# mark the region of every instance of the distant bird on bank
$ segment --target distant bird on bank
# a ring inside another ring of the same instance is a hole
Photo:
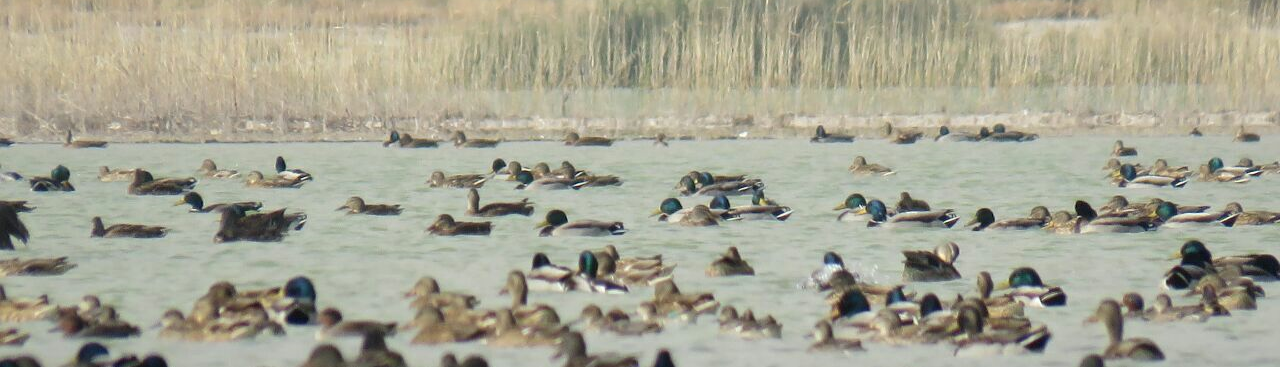
[[[563,143],[567,146],[611,146],[614,141],[611,139],[600,137],[594,137],[590,136],[586,137],[582,137],[578,134],[574,132],[569,132],[566,136]]]
[[[1261,140],[1259,134],[1246,132],[1245,128],[1242,126],[1238,128],[1238,129],[1234,139],[1232,140],[1235,142],[1258,142]]]
[[[66,133],[64,141],[64,147],[73,148],[105,148],[108,143],[104,141],[82,140],[73,140],[72,132],[69,129]]]
[[[845,135],[836,135],[827,133],[823,124],[816,127],[814,136],[810,140],[811,143],[852,143],[855,139],[854,137]]]

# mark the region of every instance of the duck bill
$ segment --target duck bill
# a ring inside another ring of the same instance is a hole
[[[1182,259],[1182,257],[1181,253],[1177,252],[1176,252],[1171,256],[1166,259],[1169,260],[1178,260]]]
[[[184,199],[179,199],[172,204],[172,206],[178,206],[185,205],[186,203]]]
[[[550,223],[544,220],[545,221],[540,222],[533,227],[536,229],[538,229],[550,226]]]
[[[654,217],[663,214],[663,211],[659,208],[660,209],[656,209],[650,213],[649,217]]]
[[[997,290],[1006,290],[1011,288],[1010,283],[1007,281],[1001,281],[1001,282],[995,285],[994,289]]]
[[[834,210],[841,210],[848,209],[848,207],[846,204],[842,203],[831,209]]]
[[[348,208],[348,206],[344,206],[346,205],[339,207],[334,210],[335,211],[340,211],[347,210]]]
[[[976,225],[980,223],[980,221],[979,220],[975,218],[967,222],[964,226],[965,227],[971,227]]]

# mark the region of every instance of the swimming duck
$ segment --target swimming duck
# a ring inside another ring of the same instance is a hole
[[[126,366],[137,361],[137,357],[132,355],[127,355],[111,361],[109,350],[103,345],[96,342],[89,342],[82,345],[78,350],[73,360],[63,367],[96,367],[119,366]],[[34,366],[38,367],[40,366],[37,362]]]
[[[523,167],[521,163],[517,161],[512,161],[508,163],[504,163],[501,165],[505,165],[505,168],[497,168],[502,160],[498,159],[493,163],[496,174],[495,178],[504,176],[506,181],[517,181],[517,175],[523,171],[532,175],[532,171],[527,168]]]
[[[9,346],[22,346],[30,338],[30,334],[19,329],[15,328],[8,328],[6,329],[0,329],[0,345]],[[1,365],[5,361],[0,361]]]
[[[1148,309],[1143,309],[1141,297],[1135,294],[1126,294],[1122,303],[1127,310],[1124,317],[1156,322],[1187,321],[1205,321],[1210,315],[1205,314],[1205,308],[1203,304],[1180,306],[1174,306],[1169,295],[1162,293],[1156,297],[1153,306]],[[1098,321],[1095,317],[1086,321]]]
[[[711,174],[705,174],[698,182],[687,176],[681,178],[679,191],[683,195],[713,196],[723,195],[730,196],[754,194],[754,192],[764,188],[763,182],[753,179],[741,181],[713,181]],[[696,186],[700,183],[701,187]]]
[[[826,320],[820,320],[814,327],[812,334],[814,341],[810,346],[808,350],[811,352],[818,351],[840,351],[844,352],[859,351],[863,351],[862,342],[858,339],[844,339],[835,337],[830,322]]]
[[[149,226],[134,224],[114,224],[109,227],[105,227],[101,218],[95,216],[92,220],[93,227],[91,233],[91,237],[120,238],[163,238],[167,233],[167,228],[156,226]]]
[[[1150,174],[1169,177],[1180,178],[1185,178],[1189,175],[1190,169],[1186,166],[1170,167],[1166,159],[1157,159],[1149,170]]]
[[[434,171],[427,182],[429,187],[438,188],[481,188],[488,179],[487,175],[475,174],[465,174],[446,176],[442,171]]]
[[[121,169],[113,170],[106,166],[100,166],[98,178],[102,182],[132,181],[134,178],[135,169]]]
[[[667,198],[662,201],[659,206],[651,214],[651,216],[656,216],[660,222],[679,223],[688,215],[692,212],[693,209],[686,209],[678,199],[674,198]],[[727,210],[721,209],[721,214]]]
[[[1201,303],[1204,312],[1214,316],[1230,314],[1228,310],[1257,310],[1256,298],[1265,296],[1265,290],[1253,283],[1250,278],[1235,278],[1230,284],[1217,274],[1208,274],[1200,280],[1188,295],[1200,294],[1202,298]]]
[[[518,202],[499,202],[487,204],[482,207],[479,205],[480,199],[478,192],[475,188],[470,188],[468,194],[468,206],[465,213],[466,215],[480,217],[491,217],[511,215],[521,215],[528,216],[532,214],[534,210],[533,204],[526,198]]]
[[[1259,134],[1247,132],[1243,126],[1240,126],[1237,130],[1236,134],[1232,142],[1257,142],[1261,140]]]
[[[699,186],[703,186],[714,183],[748,181],[759,181],[755,179],[748,179],[745,174],[731,175],[719,175],[706,172],[691,171],[686,176],[694,180]]]
[[[1241,205],[1237,202],[1227,203],[1224,209],[1225,212],[1238,214],[1234,225],[1261,225],[1272,224],[1280,222],[1280,212],[1262,211],[1245,211]]]
[[[1104,299],[1097,308],[1094,317],[1104,324],[1109,338],[1109,343],[1103,353],[1104,357],[1110,359],[1131,359],[1149,361],[1157,361],[1165,359],[1163,353],[1153,341],[1143,338],[1123,339],[1123,325],[1124,321],[1119,303],[1112,299]]]
[[[535,179],[538,179],[554,177],[548,164],[544,162],[538,162],[530,171]],[[517,181],[519,178],[517,176]]]
[[[72,132],[68,130],[65,135],[64,143],[64,147],[73,148],[105,148],[108,143],[104,141],[84,140],[73,140]]]
[[[102,338],[126,338],[140,335],[140,328],[119,319],[113,308],[104,306],[104,311],[101,317],[94,319],[86,319],[75,313],[63,313],[59,316],[57,330],[67,337]]]
[[[348,364],[339,350],[331,344],[322,344],[313,348],[308,357],[301,367],[344,367]]]
[[[653,145],[654,146],[668,147],[669,145],[667,141],[667,137],[664,133],[660,133],[655,137]]]
[[[603,259],[607,257],[614,266],[613,272],[617,273],[626,278],[634,278],[638,276],[653,275],[649,280],[655,280],[662,276],[669,275],[675,268],[677,264],[668,263],[664,263],[662,255],[658,255],[639,257],[622,258],[614,245],[606,245],[604,248],[594,251],[604,264]]]
[[[837,216],[837,221],[843,222],[847,222],[864,224],[872,220],[871,216],[866,209],[867,199],[860,193],[849,194],[842,203],[832,209],[841,211]]]
[[[682,210],[675,212],[675,220],[665,217],[660,219],[667,219],[664,221],[684,226],[718,226],[721,220],[738,219],[730,215],[725,211],[721,211],[721,214],[715,214],[708,206],[699,204],[693,208],[686,211]],[[663,213],[664,217],[669,214]]]
[[[498,140],[484,139],[468,139],[464,132],[460,131],[455,131],[452,139],[456,148],[491,148],[496,147],[500,141]]]
[[[516,174],[516,180],[521,183],[515,187],[518,190],[562,190],[573,189],[575,190],[587,185],[587,181],[576,178],[544,177],[535,180],[533,174],[529,172],[521,172]]]
[[[1025,308],[1023,303],[1018,301],[1012,293],[997,296],[993,296],[995,285],[989,272],[983,271],[978,274],[976,283],[978,294],[978,299],[967,299],[981,303],[986,310],[987,316],[992,319],[1019,319],[1023,318]]]
[[[428,139],[418,139],[413,137],[407,133],[402,134],[392,129],[387,140],[383,142],[383,147],[386,147],[397,142],[400,148],[435,148],[439,145],[437,141]]]
[[[744,339],[748,340],[763,339],[768,338],[777,339],[781,337],[781,329],[782,325],[775,320],[772,315],[768,315],[758,321],[752,310],[748,309],[735,321],[728,322],[722,321],[721,327],[722,331],[732,333]]]
[[[64,274],[71,269],[75,268],[76,264],[67,261],[67,257],[59,257],[55,258],[33,258],[24,260],[17,258],[0,260],[0,277],[15,276],[52,276]]]
[[[663,314],[688,311],[695,315],[706,314],[714,314],[719,307],[719,303],[711,293],[682,293],[674,281],[674,277],[668,277],[654,283],[654,297],[651,301],[659,313]]]
[[[362,320],[345,320],[341,312],[334,308],[326,308],[319,313],[317,319],[320,328],[317,332],[317,339],[322,340],[327,338],[340,337],[361,337],[366,334],[372,332],[377,332],[386,335],[394,335],[397,323],[393,322],[388,323]]]
[[[752,195],[752,205],[746,206],[730,207],[728,198],[722,195],[716,196],[712,201],[713,209],[719,209],[726,210],[720,216],[727,220],[757,220],[784,221],[788,219],[793,212],[792,207],[786,206],[778,205],[771,200],[765,197],[763,189],[758,189]]]
[[[283,156],[277,156],[275,162],[275,167],[278,177],[293,181],[308,181],[313,180],[313,176],[309,173],[299,169],[289,169]]]
[[[533,257],[530,270],[527,275],[516,271],[509,272],[507,288],[516,288],[517,282],[515,278],[519,276],[518,286],[526,286],[535,291],[552,292],[564,292],[574,290],[576,285],[572,278],[575,273],[572,269],[553,264],[544,253],[536,253]],[[514,289],[504,289],[503,292],[514,292]]]
[[[305,180],[292,180],[278,176],[266,179],[260,171],[251,171],[246,176],[245,187],[266,188],[301,188],[307,181]]]
[[[705,272],[708,277],[717,277],[747,275],[745,276],[755,275],[754,270],[741,256],[737,247],[731,245],[725,253],[721,255],[708,266]]]
[[[1075,209],[1078,216],[1076,226],[1078,233],[1131,233],[1142,232],[1156,229],[1159,225],[1159,218],[1147,216],[1133,217],[1100,217],[1094,209],[1086,202],[1078,200],[1075,205]]]
[[[1030,352],[1038,353],[1043,351],[1049,342],[1051,335],[1045,326],[1041,326],[1025,330],[1001,330],[997,328],[988,328],[987,319],[982,313],[980,308],[965,305],[956,310],[956,320],[962,334],[952,340],[957,347],[955,355],[1020,354]]]
[[[626,286],[649,286],[663,279],[670,277],[676,265],[667,266],[660,264],[650,267],[641,267],[634,264],[628,264],[624,267],[617,266],[615,257],[607,253],[599,252],[595,252],[599,265],[597,277],[601,279]]]
[[[579,170],[571,163],[567,161],[562,161],[561,168],[553,173],[554,175],[561,178],[568,178],[586,181],[585,187],[593,186],[597,187],[608,186],[619,186],[623,183],[617,176],[605,175],[593,175],[585,171]]]
[[[51,172],[50,177],[31,177],[28,181],[32,191],[40,192],[55,191],[71,192],[75,191],[75,187],[69,182],[70,174],[69,169],[62,165],[57,165]]]
[[[335,210],[340,211],[346,210],[346,214],[360,214],[380,216],[399,215],[403,209],[397,204],[366,204],[364,200],[356,195],[348,199],[344,205]]]
[[[1147,204],[1137,203],[1130,203],[1124,195],[1115,195],[1105,204],[1097,210],[1098,217],[1118,217],[1141,216]]]
[[[953,241],[938,246],[932,251],[906,250],[902,252],[905,257],[903,275],[903,280],[907,282],[933,282],[960,279],[960,274],[953,265],[959,255],[959,247]]]
[[[12,138],[6,137],[0,137],[0,147],[8,147],[14,144],[14,142]]]
[[[1137,156],[1137,149],[1130,147],[1126,147],[1122,140],[1117,140],[1113,146],[1112,155],[1114,157],[1133,156]]]
[[[307,216],[303,213],[285,214],[285,209],[280,209],[272,212],[247,215],[244,208],[233,206],[222,211],[219,229],[214,237],[214,243],[241,241],[272,242],[281,241],[288,230],[300,230],[305,224]]]
[[[201,166],[196,172],[202,177],[218,179],[224,179],[235,178],[239,176],[239,172],[235,170],[219,169],[215,162],[210,159],[204,159]]]
[[[919,211],[925,212],[931,210],[930,206],[926,201],[913,199],[908,192],[900,192],[900,198],[895,207],[898,213],[901,213]]]
[[[1103,167],[1102,170],[1106,172],[1114,174],[1121,168],[1122,164],[1119,159],[1115,158],[1110,158],[1107,162]],[[1138,174],[1142,175],[1150,173],[1150,169],[1145,167],[1139,163],[1131,163],[1135,168]]]
[[[1170,228],[1178,228],[1203,225],[1232,227],[1237,219],[1239,214],[1225,211],[1217,212],[1193,213],[1179,213],[1175,204],[1168,202],[1159,203],[1155,213],[1160,221],[1161,227]]]
[[[128,193],[132,195],[181,195],[193,189],[197,182],[196,178],[174,178],[156,179],[147,171],[141,169],[137,169],[134,174],[133,179],[128,188]]]
[[[1174,258],[1180,259],[1180,264],[1166,273],[1164,283],[1165,287],[1171,289],[1183,289],[1194,286],[1199,279],[1208,274],[1230,271],[1239,276],[1249,277],[1258,280],[1272,281],[1280,278],[1280,262],[1271,254],[1248,254],[1213,258],[1212,254],[1203,242],[1196,240],[1189,240],[1182,245]]]
[[[844,135],[835,135],[827,133],[824,126],[818,125],[815,130],[815,134],[810,140],[811,143],[851,143],[856,139],[852,136]]]
[[[558,349],[553,358],[559,359],[564,358],[566,367],[639,367],[639,362],[635,357],[610,354],[592,355],[588,354],[586,344],[583,336],[579,333],[573,331],[562,334],[557,342]]]
[[[1015,131],[1006,131],[1005,125],[996,123],[989,132],[984,133],[980,132],[983,141],[1002,142],[1024,142],[1036,140],[1039,135]],[[985,126],[982,130],[986,130]]]
[[[356,366],[385,367],[406,367],[407,364],[401,354],[391,350],[387,347],[384,333],[376,332],[370,332],[365,334],[360,348],[360,352],[355,360],[351,365]]]
[[[412,290],[406,293],[405,297],[413,297],[414,299],[411,303],[411,307],[418,308],[429,306],[440,308],[446,308],[455,307],[459,308],[470,309],[479,304],[479,300],[474,295],[441,291],[439,284],[433,277],[425,276],[419,279],[415,284]]]
[[[240,207],[245,211],[253,211],[261,209],[263,205],[261,202],[245,202],[221,203],[206,205],[204,204],[202,196],[193,191],[185,193],[182,199],[175,202],[174,206],[186,205],[190,206],[189,212],[196,213],[205,213],[216,212],[232,206]]]
[[[1220,170],[1215,172],[1209,165],[1200,165],[1198,172],[1199,181],[1206,182],[1246,183],[1252,180],[1246,176],[1225,171]]]
[[[832,322],[853,322],[857,324],[861,323],[863,319],[872,315],[869,301],[864,293],[856,287],[842,287],[831,294],[835,301],[831,303],[831,309],[826,319]]]
[[[1261,174],[1275,174],[1280,173],[1280,161],[1274,161],[1270,163],[1262,165],[1256,165],[1252,159],[1246,157],[1242,157],[1235,166],[1236,167],[1244,168],[1247,171],[1257,170]]]
[[[868,227],[883,227],[887,228],[910,227],[933,227],[950,228],[959,220],[953,210],[902,212],[889,218],[885,204],[878,200],[872,200],[867,206],[867,210],[873,219],[868,222]]]
[[[0,321],[11,323],[18,323],[39,320],[56,320],[59,313],[59,307],[55,305],[50,304],[47,295],[41,295],[33,299],[26,300],[9,298],[3,287],[4,286],[0,286]]]
[[[1061,288],[1046,286],[1042,281],[1037,271],[1029,267],[1020,267],[1011,272],[1007,281],[997,287],[1010,289],[1007,294],[1019,302],[1029,306],[1040,307],[1065,306],[1068,297]]]
[[[903,131],[899,130],[897,134],[892,137],[889,142],[893,144],[913,144],[917,141],[923,136],[923,132],[911,130],[909,131]]]
[[[614,140],[602,137],[594,137],[590,136],[586,137],[582,137],[578,134],[574,132],[568,132],[564,139],[564,145],[569,146],[602,146],[606,147],[612,145],[613,141]]]
[[[270,288],[237,292],[232,287],[231,291],[234,297],[240,300],[249,300],[270,314],[270,319],[289,325],[313,325],[316,321],[316,305],[317,292],[314,283],[308,278],[304,276],[298,276],[289,279],[284,285]]]
[[[629,315],[615,308],[606,314],[598,305],[589,304],[583,308],[578,322],[584,323],[586,331],[607,332],[625,336],[634,336],[662,332],[661,324],[642,321],[632,321]]]
[[[1015,218],[999,221],[995,221],[994,213],[989,208],[981,208],[975,214],[975,218],[966,226],[976,225],[972,231],[980,231],[988,229],[997,230],[1011,229],[1015,230],[1034,229],[1042,229],[1050,222],[1050,214],[1048,209],[1043,206],[1036,206],[1031,211],[1029,216],[1025,218]]]
[[[804,289],[812,289],[823,290],[830,289],[832,277],[839,272],[849,273],[845,269],[845,265],[841,256],[833,252],[826,252],[823,256],[823,263],[821,267],[815,270],[804,280],[797,285],[797,288]],[[849,275],[856,281],[856,277],[850,273]]]
[[[582,251],[579,256],[578,269],[575,273],[572,279],[575,283],[574,290],[596,293],[621,294],[629,292],[629,289],[624,285],[605,279],[599,277],[600,271],[600,261],[593,251]]]
[[[1180,188],[1186,185],[1187,181],[1185,178],[1178,178],[1150,175],[1139,176],[1134,166],[1130,164],[1123,164],[1116,173],[1112,181],[1116,186],[1124,188],[1148,188],[1169,187]]]
[[[895,173],[891,168],[877,164],[868,164],[865,157],[861,156],[856,156],[848,170],[855,175],[874,175],[887,176]]]
[[[954,133],[946,126],[941,126],[939,129],[939,133],[935,140],[937,142],[974,142],[979,141],[981,137],[973,134],[959,133]]]
[[[13,242],[13,238],[17,238],[25,245],[29,239],[29,233],[25,225],[18,216],[18,212],[13,206],[5,205],[0,205],[0,250],[14,250]]]
[[[556,209],[548,212],[545,217],[545,220],[537,225],[540,236],[598,236],[621,235],[627,232],[622,222],[607,222],[591,220],[582,220],[569,222],[566,213],[560,210]]]
[[[451,215],[447,214],[440,214],[432,225],[428,227],[427,232],[440,236],[475,235],[488,236],[492,229],[492,222],[469,222],[455,221]]]
[[[1228,174],[1239,176],[1259,176],[1263,173],[1261,169],[1252,165],[1244,166],[1226,166],[1221,158],[1217,157],[1212,157],[1208,163],[1210,170],[1215,174],[1220,174],[1224,172]],[[1250,160],[1248,163],[1252,163]]]
[[[448,322],[442,312],[436,306],[425,306],[420,308],[414,321],[420,328],[419,332],[413,337],[411,344],[425,344],[429,345],[464,342],[478,339],[484,335],[483,330],[472,325],[453,323]]]

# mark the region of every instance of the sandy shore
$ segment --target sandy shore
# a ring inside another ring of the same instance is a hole
[[[871,138],[883,137],[886,125],[905,130],[918,130],[933,136],[938,126],[946,125],[957,131],[970,131],[1000,123],[1013,130],[1036,133],[1042,136],[1183,136],[1195,127],[1207,135],[1232,135],[1240,125],[1252,132],[1265,134],[1280,131],[1280,112],[1247,113],[1233,112],[1162,115],[1153,113],[1079,114],[1056,112],[1027,112],[1020,113],[957,115],[944,114],[856,116],[813,116],[785,115],[770,117],[746,116],[710,116],[695,118],[660,117],[638,119],[604,118],[550,118],[528,117],[468,119],[435,119],[407,118],[387,120],[307,121],[263,121],[162,123],[117,121],[79,124],[73,127],[77,137],[115,142],[162,143],[358,141],[382,141],[392,128],[421,138],[448,139],[453,131],[463,130],[472,138],[498,138],[510,141],[539,140],[560,140],[569,131],[618,139],[644,139],[663,133],[675,139],[744,139],[799,138],[810,136],[817,125],[824,125],[829,132]],[[20,124],[14,119],[0,119],[0,135],[24,143],[59,143],[67,126],[63,124]]]

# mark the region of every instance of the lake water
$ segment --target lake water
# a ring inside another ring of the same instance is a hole
[[[1172,253],[1188,238],[1200,238],[1218,255],[1279,251],[1280,226],[1167,230],[1139,234],[1055,235],[1037,231],[1007,232],[925,229],[897,230],[872,229],[836,222],[832,208],[854,191],[892,203],[903,190],[940,208],[955,208],[965,223],[979,207],[991,207],[1000,219],[1025,215],[1035,204],[1066,211],[1079,198],[1100,206],[1112,195],[1125,194],[1135,201],[1157,196],[1183,204],[1221,205],[1238,200],[1247,209],[1280,210],[1280,177],[1264,177],[1242,185],[1193,182],[1182,189],[1120,189],[1105,183],[1101,169],[1115,138],[1075,136],[1018,144],[981,143],[891,145],[879,140],[826,146],[794,140],[672,142],[670,148],[655,148],[647,141],[621,142],[611,148],[569,148],[556,143],[505,143],[495,149],[388,149],[374,143],[311,144],[113,145],[104,150],[72,150],[52,145],[22,145],[0,150],[2,169],[43,176],[59,162],[72,169],[76,193],[33,193],[22,183],[0,183],[0,199],[29,200],[39,209],[22,215],[33,237],[29,245],[2,257],[69,256],[79,267],[58,277],[12,277],[1,280],[12,298],[48,294],[55,303],[74,304],[83,294],[96,294],[119,309],[124,319],[146,327],[155,324],[166,307],[187,311],[214,281],[229,280],[242,289],[280,285],[294,275],[307,275],[317,283],[320,307],[339,307],[348,318],[407,322],[413,316],[403,295],[421,275],[434,275],[445,289],[475,293],[489,309],[510,304],[499,292],[509,269],[527,269],[533,252],[547,252],[556,263],[574,265],[578,251],[614,244],[624,256],[661,254],[679,265],[675,279],[685,291],[713,291],[720,303],[775,316],[785,325],[782,340],[750,341],[719,335],[713,318],[704,317],[698,324],[636,338],[588,333],[589,351],[632,353],[649,365],[657,348],[670,348],[679,366],[791,366],[833,364],[923,366],[1074,366],[1087,353],[1102,352],[1106,338],[1102,326],[1081,324],[1101,299],[1136,290],[1151,300]],[[948,346],[893,347],[868,343],[865,354],[807,354],[809,328],[827,309],[821,295],[793,287],[819,265],[823,251],[837,251],[861,274],[883,284],[900,282],[903,249],[928,249],[946,241],[956,241],[962,249],[957,265],[964,279],[949,282],[907,285],[910,292],[936,292],[944,299],[973,294],[976,273],[989,270],[999,281],[1017,266],[1034,266],[1050,284],[1062,286],[1069,296],[1068,307],[1027,310],[1031,319],[1048,324],[1054,337],[1043,355],[972,359],[954,357]],[[300,190],[247,189],[238,181],[202,180],[196,188],[209,203],[260,199],[268,207],[307,211],[309,225],[280,243],[211,243],[218,216],[189,213],[170,204],[178,197],[126,196],[126,183],[97,182],[97,166],[145,167],[158,177],[191,176],[204,158],[211,158],[227,169],[271,171],[276,154],[317,177]],[[523,163],[571,161],[580,169],[623,177],[624,186],[557,192],[522,192],[506,182],[491,182],[481,190],[482,202],[530,199],[538,205],[534,217],[496,217],[492,237],[434,237],[422,232],[439,213],[463,214],[466,191],[428,188],[424,183],[431,172],[484,173],[496,157]],[[1127,322],[1125,336],[1154,338],[1169,357],[1166,365],[1263,365],[1280,360],[1277,304],[1263,298],[1258,311],[1243,311],[1201,324]],[[788,222],[737,222],[717,228],[683,228],[660,223],[648,216],[681,175],[691,170],[747,174],[765,180],[769,196],[797,210]],[[293,366],[301,363],[315,344],[314,328],[288,327],[289,336],[215,345],[159,340],[156,329],[146,329],[142,337],[104,342],[116,353],[162,353],[176,366]],[[1196,166],[1217,155],[1232,163],[1244,155],[1260,163],[1280,159],[1280,144],[1232,144],[1225,138],[1126,138],[1144,164],[1166,157],[1171,164]],[[402,333],[388,341],[415,366],[435,366],[444,352],[484,354],[494,366],[558,365],[549,349],[492,349],[476,343],[436,347],[410,346],[411,333]],[[573,218],[625,221],[630,233],[612,238],[538,238],[533,227],[550,208],[564,209]],[[53,324],[38,322],[17,325],[33,335],[24,348],[0,348],[0,355],[32,353],[51,366],[67,361],[82,342],[47,332]],[[653,295],[650,288],[637,288],[627,296],[533,293],[530,301],[556,306],[564,320],[573,320],[587,302],[629,310]],[[110,223],[138,223],[171,227],[168,237],[159,240],[89,239],[90,219],[97,214]],[[738,246],[757,271],[756,277],[706,278],[702,269],[729,245]],[[354,194],[372,203],[401,203],[407,210],[399,217],[347,216],[333,210]],[[899,171],[890,177],[853,177],[845,169],[856,154]],[[337,342],[347,356],[354,357],[359,340]],[[1175,303],[1195,302],[1176,295]]]

